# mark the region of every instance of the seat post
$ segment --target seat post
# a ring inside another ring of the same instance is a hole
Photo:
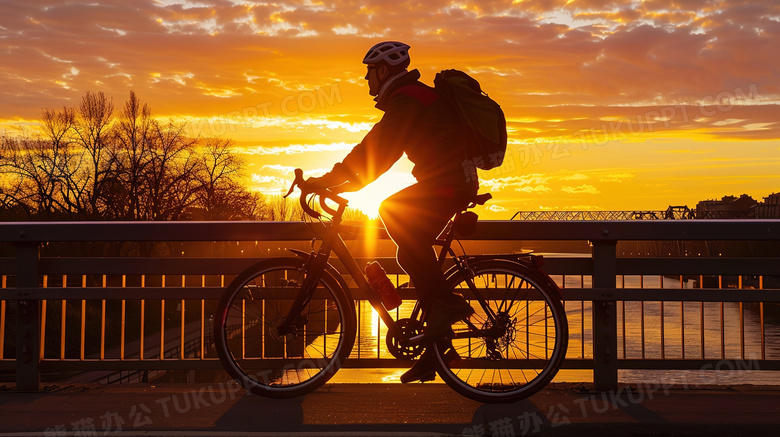
[[[454,238],[455,230],[454,224],[463,212],[458,212],[450,219],[445,227],[434,242],[434,244],[441,247],[438,256],[438,261],[441,268]]]

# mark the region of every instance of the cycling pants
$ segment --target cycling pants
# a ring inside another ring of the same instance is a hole
[[[437,187],[418,183],[402,190],[383,201],[379,210],[379,215],[385,226],[387,232],[397,246],[397,261],[404,271],[408,274],[422,304],[426,307],[436,299],[448,301],[452,295],[446,288],[445,279],[437,260],[437,254],[432,245],[449,220],[455,213],[463,210],[477,192],[466,188],[459,190],[452,187]]]

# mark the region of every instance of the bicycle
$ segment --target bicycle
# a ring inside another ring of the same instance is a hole
[[[393,357],[409,360],[420,356],[427,346],[433,349],[440,376],[448,386],[467,398],[486,403],[511,402],[528,397],[545,387],[555,376],[565,355],[568,341],[568,325],[559,290],[554,281],[540,269],[542,258],[528,253],[492,255],[457,255],[451,247],[457,236],[467,234],[476,225],[477,215],[469,209],[490,199],[489,193],[476,196],[464,211],[455,214],[436,241],[441,266],[448,257],[455,263],[445,273],[448,285],[472,304],[476,312],[468,319],[455,323],[447,336],[437,339],[424,338],[425,312],[416,302],[410,317],[395,320],[382,304],[339,234],[348,200],[327,189],[307,190],[300,186],[304,182],[302,170],[297,169],[288,195],[298,186],[301,190],[300,203],[307,215],[321,221],[325,230],[318,249],[310,253],[291,249],[295,257],[264,259],[242,272],[226,288],[215,314],[215,340],[219,358],[228,373],[251,393],[273,398],[289,398],[304,395],[323,385],[337,372],[352,350],[357,330],[354,299],[345,279],[328,261],[332,253],[340,259],[352,280],[366,297],[388,329],[386,344]],[[316,199],[330,218],[329,222],[308,204]]]

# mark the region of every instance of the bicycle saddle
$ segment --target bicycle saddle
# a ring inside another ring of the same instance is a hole
[[[455,231],[462,236],[469,236],[474,232],[478,219],[478,215],[475,213],[467,210],[478,205],[482,205],[492,198],[491,193],[483,193],[475,196],[469,203],[465,210],[458,214],[454,221]]]
[[[473,208],[477,205],[484,205],[488,200],[492,199],[492,194],[490,193],[482,193],[484,194],[479,194],[474,197],[471,201],[469,205],[469,208]]]

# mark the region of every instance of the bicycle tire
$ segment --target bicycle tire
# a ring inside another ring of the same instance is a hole
[[[229,375],[251,393],[272,398],[292,398],[311,392],[326,383],[339,369],[351,352],[357,330],[354,312],[354,304],[337,280],[326,271],[322,272],[314,295],[303,311],[293,333],[280,336],[275,329],[283,319],[297,294],[305,276],[304,260],[297,258],[275,258],[259,262],[236,277],[226,289],[218,305],[214,327],[216,349],[221,362]]]
[[[448,386],[462,395],[482,403],[497,403],[514,402],[529,397],[545,387],[556,375],[566,354],[568,342],[568,323],[558,288],[547,275],[518,262],[497,259],[478,262],[470,266],[476,287],[481,290],[488,304],[497,316],[491,319],[469,290],[462,271],[455,271],[448,279],[448,284],[454,292],[463,294],[476,310],[469,320],[470,325],[462,321],[453,325],[453,337],[437,342],[435,346],[439,374]],[[477,331],[492,328],[499,327],[492,336],[461,338]],[[457,357],[452,354],[452,350],[458,353]]]

